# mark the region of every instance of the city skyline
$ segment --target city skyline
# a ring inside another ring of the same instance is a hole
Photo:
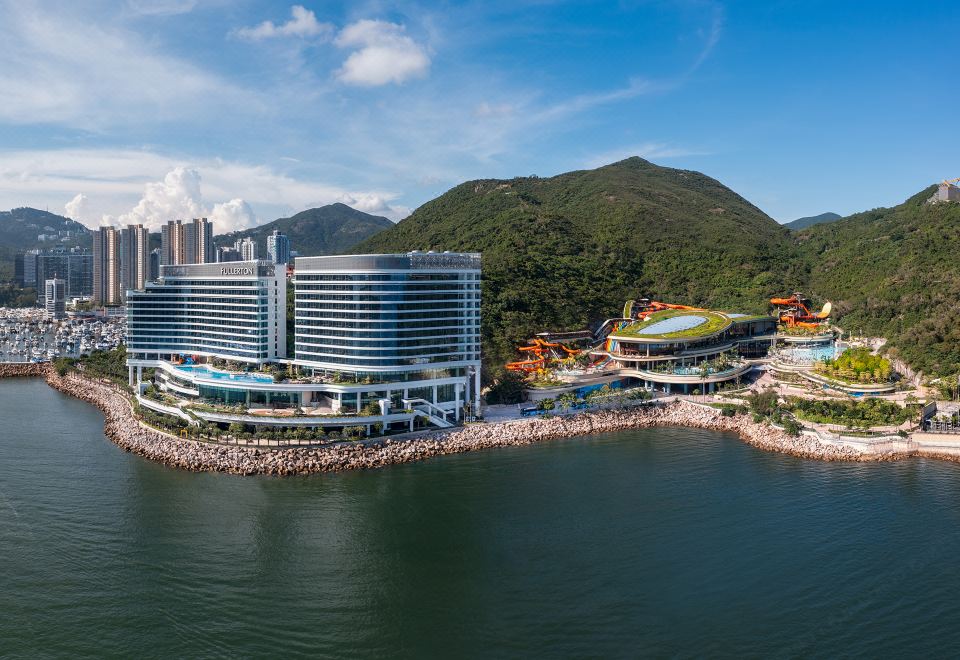
[[[155,232],[162,220],[208,216],[226,231],[252,226],[335,200],[395,220],[462,180],[535,174],[546,176],[639,155],[665,165],[702,171],[738,191],[780,222],[829,210],[844,214],[901,201],[929,183],[956,175],[950,156],[959,140],[947,131],[925,141],[917,127],[948,124],[958,92],[941,81],[937,62],[950,60],[953,5],[930,3],[922,11],[896,3],[873,3],[868,13],[852,3],[773,4],[677,1],[660,3],[464,3],[439,9],[411,3],[208,3],[131,1],[123,3],[85,3],[82,9],[60,3],[3,4],[8,47],[0,58],[9,101],[0,112],[0,148],[5,164],[0,181],[0,206],[50,207],[96,228],[106,214],[117,225],[142,223]],[[896,48],[890,48],[888,25],[897,25]]]

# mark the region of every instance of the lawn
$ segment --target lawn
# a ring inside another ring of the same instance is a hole
[[[665,310],[650,315],[647,321],[637,322],[613,334],[614,337],[633,337],[645,339],[675,339],[703,337],[713,335],[729,327],[732,322],[730,318],[720,313],[708,311]],[[686,316],[703,317],[706,321],[694,327],[670,332],[650,334],[642,332],[656,323],[670,319]]]

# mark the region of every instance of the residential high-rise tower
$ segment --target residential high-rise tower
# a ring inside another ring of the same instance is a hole
[[[123,303],[123,291],[121,283],[121,259],[120,232],[112,227],[101,227],[93,232],[93,287],[92,296],[95,304],[106,305],[117,305]]]
[[[267,250],[270,257],[274,264],[287,264],[290,260],[290,244],[289,237],[285,235],[278,230],[274,230],[272,234],[267,237]]]
[[[149,231],[141,224],[136,225],[130,225],[120,230],[121,256],[121,291],[142,290],[150,278],[149,273],[150,264],[149,257]]]

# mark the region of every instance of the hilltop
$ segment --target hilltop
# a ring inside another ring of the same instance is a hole
[[[831,212],[827,212],[814,216],[810,216],[799,218],[793,221],[784,224],[784,226],[792,230],[797,231],[815,225],[833,222],[842,218],[839,214]]]
[[[424,249],[483,252],[483,331],[485,356],[491,365],[513,356],[516,343],[543,329],[576,329],[620,313],[624,300],[650,294],[679,303],[701,304],[738,311],[766,312],[766,300],[776,291],[789,290],[801,281],[795,245],[788,230],[720,182],[698,172],[661,167],[636,157],[592,170],[575,171],[548,178],[523,177],[507,180],[485,179],[466,182],[418,208],[411,216],[353,248],[354,252],[390,252]]]
[[[287,218],[281,218],[248,230],[219,235],[214,239],[218,246],[232,245],[238,239],[251,237],[258,243],[261,256],[266,257],[266,238],[276,229],[289,236],[292,248],[303,256],[327,255],[345,252],[358,243],[394,225],[392,221],[385,217],[368,214],[341,203],[335,203],[321,207],[309,209]]]
[[[956,256],[956,246],[960,238],[960,203],[926,204],[926,200],[935,192],[937,186],[930,186],[896,207],[876,209],[852,215],[837,222],[813,226],[797,236],[807,266],[812,294],[833,300],[842,325],[848,332],[886,336],[894,350],[913,366],[929,373],[955,373],[960,370],[960,264]]]
[[[63,246],[90,245],[89,228],[71,219],[42,210],[25,207],[0,212],[0,281],[10,280],[13,273],[13,262],[15,254],[25,250]]]

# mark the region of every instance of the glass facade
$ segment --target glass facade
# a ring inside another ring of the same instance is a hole
[[[238,262],[227,269],[218,265],[162,266],[160,282],[148,284],[143,292],[130,291],[127,302],[128,330],[127,346],[130,353],[137,355],[201,354],[258,363],[285,356],[285,311],[286,289],[285,273],[277,274],[273,265],[259,262]]]
[[[326,369],[339,369],[350,372],[401,372],[480,363],[480,276],[479,259],[467,259],[448,267],[416,267],[413,260],[406,261],[372,259],[366,264],[358,257],[349,258],[357,269],[366,268],[369,272],[337,272],[336,268],[344,258],[298,258],[296,269],[295,354],[298,361]],[[390,267],[377,270],[381,264]]]

